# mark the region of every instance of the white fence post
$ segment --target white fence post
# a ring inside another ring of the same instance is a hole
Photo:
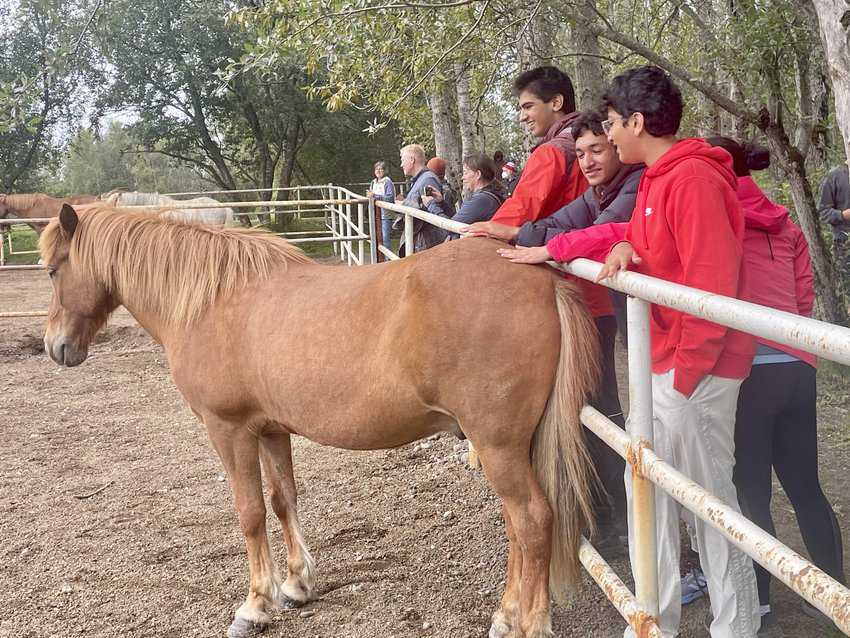
[[[654,440],[653,424],[651,362],[650,339],[650,304],[643,300],[629,296],[627,302],[628,330],[629,404],[628,430],[635,450],[645,447],[651,448]],[[635,592],[638,605],[646,613],[657,619],[659,613],[655,502],[655,487],[633,463],[636,459],[630,459],[632,489],[632,514],[635,560],[633,565],[635,581]]]
[[[409,213],[405,213],[404,222],[404,235],[405,257],[414,254],[414,250],[413,246],[414,240],[414,231],[413,233],[414,218]]]

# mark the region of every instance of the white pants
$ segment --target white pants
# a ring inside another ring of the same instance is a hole
[[[673,388],[673,370],[652,377],[654,440],[654,450],[657,455],[733,508],[740,511],[732,478],[734,463],[734,430],[737,399],[741,381],[711,376],[702,380],[689,399]],[[751,559],[732,545],[718,532],[698,518],[688,517],[695,524],[695,535],[708,587],[713,617],[710,629],[712,638],[755,638],[760,622],[755,576]],[[664,491],[655,487],[656,508],[660,626],[664,638],[672,638],[678,634],[681,612],[679,517],[683,508]],[[626,467],[626,485],[629,519],[629,544],[631,561],[635,564],[630,466]],[[627,627],[624,638],[635,638],[634,631]]]

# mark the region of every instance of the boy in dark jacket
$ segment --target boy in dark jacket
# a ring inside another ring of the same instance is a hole
[[[599,279],[615,275],[620,269],[633,268],[644,274],[730,297],[739,296],[745,220],[736,193],[737,182],[729,153],[697,139],[676,140],[683,108],[681,94],[668,75],[657,66],[636,67],[614,79],[602,99],[609,118],[602,124],[624,163],[645,163],[647,167],[639,186],[634,213],[629,224],[603,224],[556,236],[544,247],[504,249],[500,253],[518,263],[536,263],[553,258],[564,262],[580,256],[606,260]],[[736,509],[739,505],[733,481],[735,411],[740,384],[748,374],[755,348],[752,337],[663,306],[652,306],[651,333],[654,448],[657,455]],[[695,529],[712,605],[711,638],[755,638],[760,622],[752,560],[711,527],[697,519]],[[678,502],[661,490],[656,490],[656,506],[660,627],[665,638],[677,635],[681,613],[679,516],[681,512]],[[630,551],[635,547],[630,519]],[[624,636],[632,638],[636,634],[628,627]]]
[[[828,174],[821,185],[818,207],[819,216],[823,222],[829,224],[833,239],[833,251],[835,267],[842,282],[845,294],[850,296],[850,172],[846,164],[834,169]]]

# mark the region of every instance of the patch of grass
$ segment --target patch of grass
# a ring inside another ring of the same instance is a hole
[[[13,250],[17,252],[36,250],[38,249],[38,236],[33,230],[28,227],[12,227],[11,232]],[[25,265],[36,264],[39,258],[39,254],[10,255],[8,252],[8,235],[4,235],[4,244],[6,260],[6,264],[11,265]]]

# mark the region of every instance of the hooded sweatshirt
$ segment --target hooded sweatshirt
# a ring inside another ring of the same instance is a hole
[[[578,198],[588,187],[588,183],[575,159],[575,146],[570,127],[579,114],[573,112],[564,119],[553,124],[540,144],[534,149],[512,194],[500,207],[491,219],[495,222],[515,227],[547,217],[568,203]],[[591,314],[596,317],[613,315],[613,309],[606,289],[585,280],[577,279]]]
[[[738,179],[737,193],[744,210],[746,230],[744,240],[744,268],[746,272],[741,298],[747,301],[804,316],[811,316],[815,295],[812,270],[807,243],[800,228],[791,221],[785,208],[770,201],[750,176]],[[758,337],[757,362],[769,363],[774,353],[786,353],[815,367],[816,357],[808,353]]]
[[[547,244],[550,254],[561,262],[584,256],[603,261],[614,244],[624,240],[630,243],[643,262],[634,269],[643,274],[729,297],[739,296],[744,231],[744,215],[736,194],[737,183],[729,153],[698,139],[686,139],[678,142],[644,172],[639,186],[634,213],[629,223],[597,225],[557,236]],[[706,374],[741,380],[748,375],[754,352],[752,336],[654,303],[651,308],[651,343],[653,372],[659,374],[674,369],[674,388],[689,397]]]

